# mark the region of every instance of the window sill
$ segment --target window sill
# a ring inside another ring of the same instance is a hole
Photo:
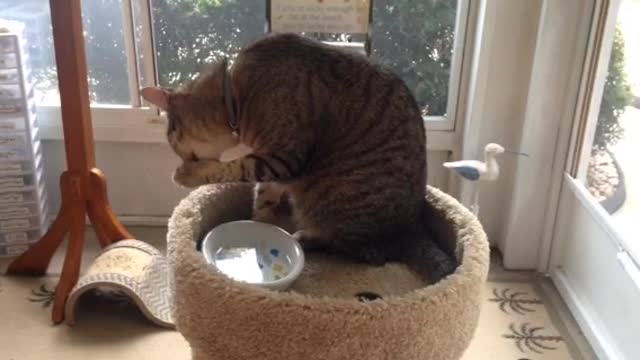
[[[97,142],[114,142],[137,143],[159,143],[166,142],[166,135],[164,126],[152,125],[122,126],[109,126],[98,124],[94,124],[93,128],[94,140]],[[62,125],[57,125],[45,124],[39,126],[41,139],[46,140],[64,140]]]
[[[106,106],[92,110],[92,119],[94,140],[99,142],[166,143],[166,126],[165,121],[158,117],[157,112],[149,108],[133,108],[126,106]],[[64,140],[60,106],[39,106],[37,110],[37,116],[41,138],[45,140]]]
[[[149,109],[135,109],[120,107],[111,107],[92,111],[92,117],[94,140],[98,142],[150,143],[166,143],[166,125],[164,120],[160,119],[154,111]],[[446,128],[448,124],[440,118],[433,117],[424,121],[427,129],[427,149],[433,151],[450,151],[456,149],[457,139],[455,131]],[[64,140],[63,131],[59,107],[49,106],[40,106],[37,113],[41,138],[45,140]]]

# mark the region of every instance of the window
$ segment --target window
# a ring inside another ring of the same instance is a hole
[[[175,86],[195,77],[203,66],[217,57],[222,56],[233,57],[242,47],[264,35],[266,7],[265,1],[255,0],[191,0],[187,1],[173,0],[155,0],[152,5],[154,34],[156,50],[159,82],[162,86]],[[179,27],[175,24],[184,24]]]
[[[582,167],[580,176],[591,194],[609,215],[608,219],[613,227],[628,244],[632,253],[640,257],[640,244],[637,240],[636,222],[640,217],[640,172],[636,156],[640,151],[640,44],[637,40],[640,35],[640,29],[637,24],[637,20],[640,15],[640,2],[635,0],[622,0],[617,14],[615,31],[609,57],[607,75],[602,92],[599,108],[593,129],[593,142],[589,144],[590,152],[588,160]]]
[[[163,86],[174,86],[194,78],[205,64],[222,55],[233,57],[242,47],[265,34],[268,1],[248,0],[83,0],[83,18],[93,119],[96,127],[125,128],[148,137],[148,129],[140,132],[140,127],[149,126],[159,127],[156,112],[142,104],[138,91],[140,87],[157,83]],[[436,0],[422,1],[400,0],[373,0],[371,35],[371,59],[390,68],[402,77],[413,91],[426,117],[428,130],[453,130],[455,111],[466,19],[467,0]],[[0,17],[22,21],[28,24],[33,68],[38,90],[40,109],[46,123],[51,118],[59,117],[57,83],[49,14],[49,0],[0,0]],[[338,39],[352,41],[349,37],[337,36]],[[116,131],[119,137],[126,136],[123,131]]]
[[[92,1],[84,0],[83,5],[83,24],[85,33],[90,97],[92,104],[123,105],[130,105],[132,94],[128,84],[130,75],[128,71],[123,12],[123,0],[104,0]],[[31,60],[37,89],[40,94],[40,103],[50,105],[59,103],[52,34],[50,27],[49,1],[31,0],[22,1],[0,0],[1,11],[0,17],[9,18],[25,22],[28,27]]]
[[[454,49],[458,2],[450,0],[420,1],[402,0],[379,0],[374,2],[371,47],[373,61],[387,66],[400,75],[412,90],[425,115],[446,116],[448,112],[447,106]]]

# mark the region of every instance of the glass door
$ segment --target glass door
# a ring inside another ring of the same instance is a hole
[[[640,237],[634,227],[640,220],[640,43],[640,0],[604,0],[597,3],[583,83],[583,90],[579,102],[568,164],[563,180],[555,226],[550,274],[600,359],[636,359],[640,354],[640,344],[637,340],[640,326]]]

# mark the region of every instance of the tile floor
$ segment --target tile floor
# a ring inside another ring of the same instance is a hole
[[[550,321],[564,339],[561,352],[556,351],[551,355],[543,355],[534,351],[527,357],[519,357],[515,359],[596,359],[566,306],[548,278],[531,272],[519,271],[507,271],[501,265],[500,258],[498,252],[492,252],[492,264],[485,296],[488,302],[500,304],[498,300],[491,298],[500,298],[503,291],[527,293],[535,298],[540,298],[540,302],[544,304],[544,317]],[[157,227],[129,227],[129,231],[137,238],[145,241],[163,251],[165,247],[166,228]],[[83,262],[83,270],[89,265],[92,258],[98,254],[99,248],[92,231],[88,229]],[[64,247],[60,248],[52,261],[49,272],[55,275],[60,271],[64,253]],[[160,341],[174,343],[180,347],[186,346],[179,337],[167,335],[165,331],[155,337],[169,337]],[[474,342],[470,349],[473,353],[482,352],[487,346],[483,340]],[[137,343],[130,350],[135,352],[144,351],[144,347],[157,342]],[[4,272],[9,263],[9,259],[0,259],[0,271]],[[492,336],[496,338],[507,338],[514,335],[504,334],[489,334],[480,336]],[[34,279],[25,286],[33,286],[37,291],[39,281]],[[69,346],[75,342],[68,343],[68,339],[62,342],[62,347]],[[491,316],[488,311],[483,310],[483,316]],[[465,356],[464,360],[477,358]],[[15,282],[10,281],[9,285],[16,286]],[[0,325],[0,334],[4,331]],[[41,316],[43,322],[47,318]],[[507,315],[509,311],[502,310]],[[493,295],[498,291],[498,296]],[[31,356],[24,359],[32,359]],[[56,285],[52,283],[50,287]],[[517,327],[516,332],[520,331]]]

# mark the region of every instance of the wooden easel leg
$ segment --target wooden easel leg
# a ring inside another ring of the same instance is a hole
[[[90,171],[89,178],[89,188],[91,192],[88,201],[90,220],[95,227],[104,233],[110,244],[125,239],[133,239],[133,237],[122,225],[117,218],[110,206],[107,195],[107,189],[106,180],[102,172],[99,169],[95,168]]]
[[[50,0],[51,17],[61,102],[62,119],[68,170],[61,177],[62,204],[58,216],[49,230],[42,239],[14,261],[9,267],[8,274],[17,275],[44,275],[52,257],[68,232],[70,236],[61,277],[56,290],[52,318],[56,324],[64,320],[64,308],[69,292],[76,284],[79,276],[85,233],[85,219],[88,214],[103,247],[120,240],[132,237],[119,222],[108,204],[106,182],[101,171],[95,168],[95,153],[91,121],[81,11],[81,0]]]
[[[88,204],[87,207],[87,213],[93,228],[101,247],[104,248],[112,244],[113,242],[109,237],[103,228],[102,228],[100,223],[96,220],[98,216],[97,216],[95,208]]]
[[[101,172],[95,168],[88,174],[84,174],[67,171],[62,174],[60,187],[63,201],[58,216],[48,231],[42,239],[10,264],[7,273],[13,275],[27,275],[40,276],[45,274],[51,259],[57,249],[69,232],[69,239],[61,276],[56,288],[52,314],[52,319],[55,324],[61,323],[64,319],[64,308],[69,294],[77,282],[79,277],[85,238],[85,219],[88,214],[94,227],[101,246],[105,247],[117,241],[133,237],[125,230],[111,210],[106,195],[106,182]]]
[[[79,277],[83,250],[85,237],[85,226],[86,202],[83,198],[78,201],[74,201],[72,206],[69,238],[66,255],[61,276],[56,288],[52,314],[52,319],[55,324],[61,323],[64,319],[66,301],[70,292],[77,282]]]
[[[62,202],[60,210],[56,218],[48,230],[42,238],[27,251],[12,262],[7,269],[7,275],[16,275],[41,276],[45,274],[49,265],[51,259],[57,249],[64,240],[69,228],[71,217],[71,207],[67,199],[70,199],[71,193],[71,188],[70,173],[64,172],[60,179],[60,185]]]

